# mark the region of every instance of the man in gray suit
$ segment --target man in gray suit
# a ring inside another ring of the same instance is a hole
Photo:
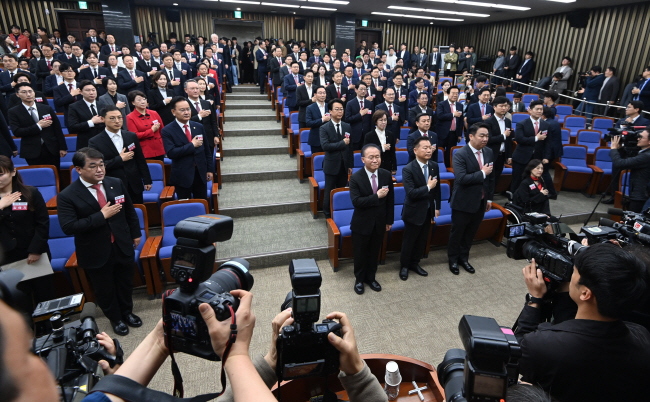
[[[498,52],[497,57],[493,66],[493,74],[494,74],[500,77],[503,77],[505,73],[504,67],[505,67],[505,49],[499,49]],[[498,85],[501,81],[501,78],[493,78],[493,83]]]
[[[126,124],[126,116],[131,112],[127,96],[117,92],[117,86],[116,79],[109,77],[102,78],[102,83],[107,92],[97,99],[97,107],[100,114],[102,109],[107,106],[117,106],[121,112],[124,124]]]
[[[452,223],[448,247],[448,257],[449,269],[455,275],[459,275],[459,264],[468,272],[472,274],[476,271],[468,261],[472,241],[483,219],[485,212],[490,210],[495,186],[493,170],[494,157],[492,151],[487,145],[489,138],[489,127],[484,123],[476,123],[469,128],[469,143],[454,154],[453,161],[455,179],[450,204],[452,211]]]
[[[620,87],[620,82],[619,77],[615,76],[616,68],[611,66],[606,68],[605,73],[605,80],[601,88],[598,102],[604,104],[611,105],[615,104],[617,100]],[[605,106],[598,106],[596,109],[596,113],[602,115],[606,115],[608,111]]]
[[[280,78],[282,83],[281,86],[281,90],[284,96],[286,97],[286,92],[284,84],[284,78],[285,76],[290,74],[291,73],[290,66],[293,61],[294,61],[292,55],[287,55],[284,61],[284,65],[280,68]]]
[[[325,180],[323,200],[323,211],[327,219],[331,217],[330,208],[330,193],[334,189],[346,186],[348,175],[352,173],[352,168],[354,164],[353,153],[350,136],[351,128],[349,124],[341,120],[345,110],[342,102],[338,99],[333,99],[328,105],[331,120],[327,123],[322,125],[319,133],[321,146],[325,154],[323,162],[323,171],[325,175]]]

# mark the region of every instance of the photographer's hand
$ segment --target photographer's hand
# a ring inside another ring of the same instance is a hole
[[[276,369],[277,361],[277,350],[276,345],[277,339],[281,330],[284,326],[291,325],[294,321],[293,317],[291,317],[292,308],[288,308],[280,313],[273,319],[272,323],[272,334],[270,347],[268,353],[264,357],[265,360],[274,371]]]
[[[341,332],[343,337],[339,337],[333,333],[328,334],[328,339],[333,346],[340,352],[340,370],[349,376],[359,373],[364,368],[364,363],[359,354],[353,329],[349,320],[345,314],[340,312],[333,312],[327,315],[327,319],[337,319],[342,326]]]
[[[546,284],[544,280],[543,275],[541,270],[536,268],[536,264],[534,259],[532,259],[530,264],[523,268],[523,272],[525,281],[529,292],[531,296],[539,298],[543,298],[547,290]]]
[[[114,343],[110,336],[103,332],[96,335],[99,344],[104,347],[109,354],[116,356],[116,348]],[[105,376],[110,375],[115,373],[120,366],[121,365],[115,365],[112,369],[106,360],[101,360],[97,363],[99,363]]]
[[[621,136],[614,136],[612,137],[611,138],[611,143],[610,148],[612,149],[616,149],[620,148],[620,142]]]

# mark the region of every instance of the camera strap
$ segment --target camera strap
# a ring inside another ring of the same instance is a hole
[[[220,396],[223,392],[217,393],[205,394],[189,398],[179,398],[160,391],[150,389],[126,377],[118,375],[111,375],[101,379],[89,393],[101,392],[114,395],[128,402],[203,402],[210,401]]]

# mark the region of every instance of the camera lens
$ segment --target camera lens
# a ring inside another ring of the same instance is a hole
[[[253,287],[254,280],[249,271],[249,263],[243,259],[235,258],[221,265],[217,271],[208,280],[219,286],[219,289],[213,289],[220,293],[228,293],[232,290],[241,289],[248,291]]]
[[[464,388],[464,373],[466,352],[461,349],[451,349],[447,351],[442,362],[438,365],[437,372],[439,381],[444,387],[446,399],[449,402],[458,402],[466,400],[463,396]]]

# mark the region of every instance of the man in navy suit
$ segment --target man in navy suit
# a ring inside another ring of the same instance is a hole
[[[342,79],[342,85],[348,89],[347,94],[347,98],[350,99],[354,98],[356,95],[356,86],[360,80],[354,78],[354,68],[349,64],[344,71],[344,76]]]
[[[644,106],[643,110],[650,111],[650,66],[646,66],[642,74],[642,78],[639,82],[636,87],[632,89],[632,94],[634,95],[633,100],[639,101],[643,102]]]
[[[403,66],[410,66],[410,54],[408,50],[407,49],[407,44],[403,42],[400,46],[400,50],[397,54],[398,59],[402,58],[403,62]]]
[[[81,90],[77,88],[77,83],[74,78],[76,74],[72,66],[64,62],[59,65],[60,72],[63,77],[63,83],[53,88],[53,95],[55,107],[58,112],[63,112],[65,116],[65,125],[68,126],[68,106],[73,103],[82,99]]]
[[[548,134],[545,143],[544,152],[542,161],[544,169],[542,176],[543,181],[547,183],[544,187],[548,188],[549,194],[548,195],[550,199],[557,199],[557,192],[552,184],[553,180],[550,174],[551,164],[552,161],[563,156],[563,146],[562,141],[561,126],[559,122],[555,120],[555,112],[552,108],[544,107],[542,119],[548,124]]]
[[[183,91],[184,84],[186,80],[186,76],[181,73],[174,65],[174,60],[172,55],[168,53],[162,56],[163,58],[163,66],[161,70],[167,77],[167,89],[173,91],[175,96],[183,96],[184,90]]]
[[[319,64],[323,62],[323,60],[318,49],[314,49],[312,58],[311,56],[308,61],[309,65],[314,64]]]
[[[173,64],[175,68],[181,72],[182,76],[182,82],[184,83],[187,79],[191,78],[196,75],[192,67],[187,63],[182,61],[182,52],[178,49],[174,49],[171,53],[173,57]]]
[[[166,154],[172,160],[170,181],[175,187],[176,194],[178,199],[207,199],[207,182],[212,180],[214,169],[213,161],[208,146],[203,144],[206,133],[202,124],[191,121],[191,108],[187,99],[180,97],[174,97],[170,103],[172,112],[176,119],[164,127],[161,134]]]
[[[304,80],[303,76],[299,74],[299,62],[292,62],[291,67],[291,74],[284,77],[284,84],[286,100],[285,104],[289,109],[291,111],[298,111],[296,91],[299,86],[304,84]]]
[[[468,127],[476,123],[482,122],[488,119],[493,115],[494,111],[493,106],[488,103],[490,99],[490,91],[487,87],[483,87],[478,94],[478,102],[472,104],[467,108],[466,119]]]
[[[515,81],[527,84],[530,82],[531,76],[535,68],[535,61],[531,59],[534,57],[534,53],[530,51],[526,52],[524,60],[519,68],[516,73],[515,77]],[[528,92],[528,87],[523,85],[515,84],[515,90],[522,92]]]
[[[438,47],[433,47],[432,52],[429,56],[428,68],[429,72],[434,73],[435,73],[436,77],[436,79],[439,75],[439,71],[442,59],[441,54]]]
[[[349,100],[345,108],[345,116],[344,121],[351,125],[351,142],[353,150],[360,150],[363,144],[365,134],[371,130],[372,113],[373,103],[365,98],[367,91],[367,85],[362,81],[358,83],[356,91],[357,97]]]
[[[97,36],[97,32],[95,28],[90,28],[88,31],[89,36],[85,38],[85,43],[84,50],[88,51],[89,49],[90,51],[90,43],[98,43],[100,47],[104,45],[105,43],[103,39],[101,37]]]
[[[458,102],[459,90],[457,86],[452,86],[449,90],[448,100],[440,103],[437,108],[436,113],[438,122],[435,131],[438,135],[438,148],[445,148],[445,164],[449,167],[451,148],[461,140],[463,127],[463,122],[462,118],[463,112],[463,105]]]
[[[430,131],[430,126],[431,120],[430,116],[424,113],[419,113],[416,118],[415,121],[417,128],[408,135],[407,140],[407,149],[409,156],[409,163],[416,159],[416,156],[414,150],[417,139],[421,137],[427,137],[429,140],[433,149],[431,160],[437,163],[438,161],[438,153],[437,149],[438,137],[437,133]]]
[[[119,72],[117,78],[118,92],[125,95],[134,90],[138,90],[146,94],[148,93],[148,89],[146,85],[146,74],[135,69],[135,63],[134,58],[130,55],[124,55],[123,59],[126,69]]]
[[[357,82],[361,80],[362,75],[366,73],[366,72],[363,65],[363,61],[359,58],[355,60],[355,66],[353,72],[353,82],[355,81]]]
[[[543,112],[543,101],[536,100],[531,102],[529,105],[530,118],[517,123],[515,131],[515,139],[517,146],[512,156],[513,166],[511,189],[513,193],[517,190],[522,180],[522,176],[526,166],[532,159],[544,160],[545,147],[548,146],[547,138],[548,130],[548,124],[541,119]]]
[[[0,75],[0,92],[4,92],[8,95],[15,93],[14,89],[15,83],[13,80],[13,76],[19,72],[23,72],[30,75],[30,81],[34,86],[36,82],[36,77],[27,70],[23,70],[18,68],[18,59],[15,55],[11,54],[3,54],[4,71]]]
[[[89,67],[84,69],[80,71],[77,77],[79,81],[87,80],[92,81],[95,86],[97,90],[97,95],[100,96],[106,93],[106,89],[102,85],[102,79],[109,75],[109,69],[103,67],[99,67],[97,54],[90,51],[85,54],[86,59],[89,63]]]
[[[640,114],[644,106],[643,102],[639,101],[632,101],[626,106],[625,113],[626,117],[619,120],[615,125],[616,129],[631,123],[635,126],[646,126],[650,125],[650,120],[646,119]]]
[[[494,158],[491,150],[487,145],[490,136],[488,126],[483,123],[477,123],[469,128],[469,142],[453,156],[454,174],[455,178],[453,191],[450,201],[452,212],[452,223],[448,245],[448,257],[449,269],[455,275],[459,275],[459,264],[468,272],[472,274],[476,271],[469,262],[469,254],[473,239],[483,219],[485,213],[491,209],[495,183],[494,181],[493,166]]]
[[[266,46],[264,41],[260,41],[259,48],[256,53],[255,56],[258,63],[258,69],[260,90],[260,94],[264,94],[267,78],[267,74],[268,70],[267,65],[268,54],[265,48]]]
[[[504,96],[494,98],[493,102],[494,108],[494,114],[483,122],[489,127],[490,136],[487,146],[491,149],[494,157],[494,169],[495,183],[498,183],[499,178],[504,168],[504,164],[512,164],[511,156],[512,154],[512,144],[514,136],[514,132],[511,128],[512,124],[511,120],[505,117],[509,107],[509,100]]]
[[[395,91],[392,87],[385,90],[384,98],[384,102],[376,106],[374,110],[385,110],[388,116],[388,124],[386,128],[392,132],[396,139],[399,139],[401,126],[403,125],[406,118],[405,114],[399,105],[395,101]]]
[[[310,128],[308,143],[311,147],[312,154],[319,152],[323,152],[320,142],[320,127],[331,120],[328,105],[325,101],[326,99],[326,92],[324,87],[318,87],[315,94],[317,101],[306,108],[306,127]]]

